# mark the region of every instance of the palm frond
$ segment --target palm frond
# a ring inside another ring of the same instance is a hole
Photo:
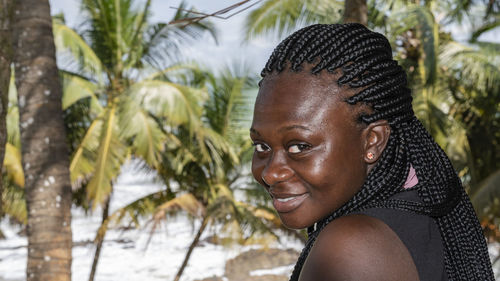
[[[6,143],[5,155],[4,159],[3,168],[9,180],[10,180],[15,184],[20,187],[24,187],[24,173],[22,165],[21,157],[21,153],[19,149],[10,143]]]
[[[201,105],[206,96],[205,91],[192,88],[173,83],[156,80],[144,80],[131,86],[128,91],[130,97],[143,106],[143,108],[158,118],[166,118],[167,123],[171,126],[175,126],[183,124],[189,124],[190,128],[194,131],[198,125],[202,109]]]
[[[100,75],[102,74],[103,68],[101,61],[90,46],[85,42],[83,38],[72,29],[67,26],[61,21],[56,18],[53,21],[54,44],[59,52],[67,51],[79,64],[81,69],[97,77],[100,82],[103,79]]]
[[[307,9],[309,1],[291,0],[284,0],[280,1],[270,0],[266,0],[260,7],[252,11],[245,21],[245,38],[248,40],[259,35],[268,35],[273,32],[279,35],[275,37],[281,37],[285,34],[288,34],[297,28],[307,24],[315,22],[317,19],[317,15]]]
[[[116,105],[112,105],[107,111],[103,120],[102,131],[100,135],[98,150],[97,149],[94,171],[86,187],[88,198],[92,200],[94,209],[99,204],[104,203],[112,191],[112,181],[118,176],[121,167],[127,157],[128,157],[127,148],[119,137],[119,132],[117,124]]]
[[[122,138],[132,140],[131,145],[132,153],[137,156],[142,158],[151,167],[158,168],[161,158],[161,154],[165,151],[166,143],[170,143],[170,147],[180,145],[180,141],[172,134],[167,134],[160,126],[153,116],[152,116],[141,108],[131,109],[133,106],[125,106],[121,105],[118,114]]]
[[[14,184],[10,184],[4,180],[4,186],[3,191],[1,195],[2,205],[2,212],[18,222],[23,224],[27,224],[27,213],[25,195],[25,189]]]
[[[158,222],[165,218],[166,214],[170,212],[176,212],[182,210],[186,212],[195,217],[203,217],[206,212],[204,205],[195,197],[190,193],[185,193],[167,201],[157,207],[153,216],[153,221]]]
[[[440,60],[444,66],[454,71],[461,84],[468,88],[475,89],[481,93],[488,94],[496,96],[500,95],[500,90],[498,86],[500,83],[500,55],[496,50],[500,44],[483,44],[484,48],[476,49],[456,42],[452,42],[442,47],[444,48],[440,55]]]
[[[83,138],[71,157],[70,170],[71,182],[74,187],[79,187],[82,182],[91,176],[95,168],[96,158],[96,152],[99,147],[99,140],[101,136],[103,125],[104,112],[92,122],[88,128]]]
[[[95,94],[98,88],[95,84],[87,80],[82,77],[66,71],[60,71],[60,75],[62,83],[63,89],[63,95],[62,102],[63,110],[65,110],[77,102],[81,100],[86,98],[90,98],[91,110],[93,114],[97,115],[101,113],[103,109],[99,102],[98,98]]]
[[[205,33],[209,33],[213,39],[217,42],[217,31],[215,27],[210,21],[202,20],[188,25],[182,24],[168,24],[161,22],[149,26],[145,33],[145,37],[142,44],[144,51],[144,61],[156,68],[164,68],[165,64],[179,63],[179,60],[181,51],[186,44],[195,40],[199,40]],[[171,21],[189,17],[189,12],[185,11],[194,9],[186,9],[187,5],[185,2],[181,2],[176,13]]]
[[[140,227],[140,219],[145,217],[150,218],[155,212],[158,206],[174,198],[175,198],[173,194],[165,190],[160,191],[152,193],[137,199],[130,203],[118,209],[111,214],[110,217],[117,224],[123,221],[123,219],[127,217],[133,221],[136,227]]]
[[[492,20],[487,21],[477,28],[474,31],[471,35],[470,41],[472,42],[476,42],[481,35],[487,32],[491,31],[500,27],[500,14],[497,14],[493,16]]]

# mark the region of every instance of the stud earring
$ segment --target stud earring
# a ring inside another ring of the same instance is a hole
[[[369,160],[372,160],[374,158],[374,154],[372,152],[368,152],[366,155]]]

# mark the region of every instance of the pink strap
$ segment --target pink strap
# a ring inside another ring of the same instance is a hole
[[[410,169],[405,183],[404,184],[404,189],[406,189],[410,188],[414,186],[418,183],[418,179],[414,168],[410,164]]]

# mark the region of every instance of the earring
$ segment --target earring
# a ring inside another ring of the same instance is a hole
[[[372,160],[374,158],[374,154],[372,152],[368,152],[366,155],[369,160]]]

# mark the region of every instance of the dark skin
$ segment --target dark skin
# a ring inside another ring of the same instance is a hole
[[[308,71],[310,65],[300,72],[285,70],[281,73],[268,75],[262,82],[255,106],[253,123],[250,130],[255,149],[252,165],[252,172],[255,178],[271,195],[275,207],[282,221],[287,227],[296,229],[305,228],[333,212],[353,197],[360,188],[386,146],[390,133],[388,122],[383,120],[366,125],[356,121],[360,113],[371,111],[367,105],[349,105],[344,101],[346,97],[355,94],[357,90],[338,86],[336,82],[340,74],[324,72],[314,76]],[[300,281],[333,280],[399,280],[418,280],[418,274],[410,254],[396,234],[383,221],[363,215],[349,215],[332,221],[320,234],[305,263],[300,276]]]

